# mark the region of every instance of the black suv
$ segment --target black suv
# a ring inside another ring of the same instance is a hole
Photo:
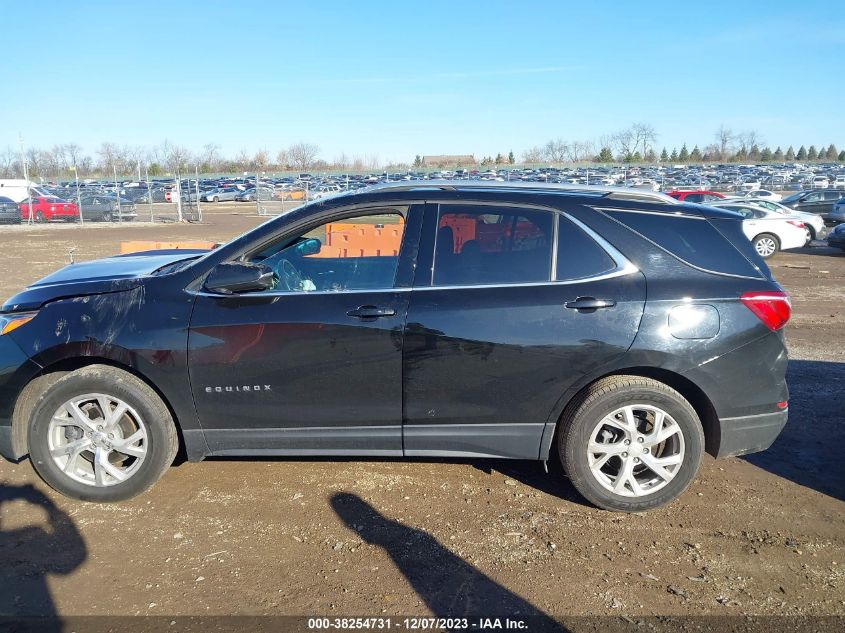
[[[73,264],[43,279],[6,302],[0,315],[0,453],[15,461],[28,454],[37,472],[55,489],[82,500],[123,500],[148,488],[166,471],[180,447],[191,462],[208,456],[339,455],[560,460],[573,485],[590,501],[609,510],[640,511],[664,504],[680,495],[694,478],[705,450],[718,457],[765,450],[787,422],[786,350],[781,329],[790,316],[790,301],[742,232],[740,216],[730,211],[683,203],[651,192],[542,185],[443,181],[381,185],[320,200],[272,220],[211,252],[159,251]]]

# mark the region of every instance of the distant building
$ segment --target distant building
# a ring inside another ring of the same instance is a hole
[[[430,155],[422,157],[422,163],[424,167],[433,168],[462,167],[476,164],[476,160],[473,155]]]

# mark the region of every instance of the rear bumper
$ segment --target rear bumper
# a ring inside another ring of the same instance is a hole
[[[768,449],[774,442],[786,424],[788,416],[788,409],[778,412],[738,417],[721,419],[720,440],[716,457],[725,457],[759,452]]]

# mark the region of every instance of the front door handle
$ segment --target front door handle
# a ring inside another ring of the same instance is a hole
[[[395,309],[388,307],[382,307],[370,305],[364,305],[347,312],[347,316],[364,319],[372,319],[381,317],[394,316],[395,314]]]
[[[593,297],[577,297],[575,301],[566,302],[564,306],[569,309],[574,309],[580,312],[593,312],[598,309],[603,308],[609,308],[615,306],[616,302],[612,300],[597,299]]]

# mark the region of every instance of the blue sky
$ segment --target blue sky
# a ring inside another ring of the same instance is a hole
[[[345,154],[409,161],[416,154],[517,152],[553,138],[594,141],[634,122],[651,122],[659,134],[657,148],[710,143],[722,122],[737,131],[755,128],[771,145],[834,144],[845,148],[845,16],[838,2],[817,0],[753,2],[535,2],[487,0],[480,2],[318,2],[186,1],[84,2],[2,0],[4,58],[0,86],[0,148],[17,145],[18,132],[28,145],[43,147],[73,141],[93,152],[101,141],[150,146],[167,139],[195,150],[214,142],[228,155],[265,148],[271,152],[300,140],[318,144],[325,159]]]

